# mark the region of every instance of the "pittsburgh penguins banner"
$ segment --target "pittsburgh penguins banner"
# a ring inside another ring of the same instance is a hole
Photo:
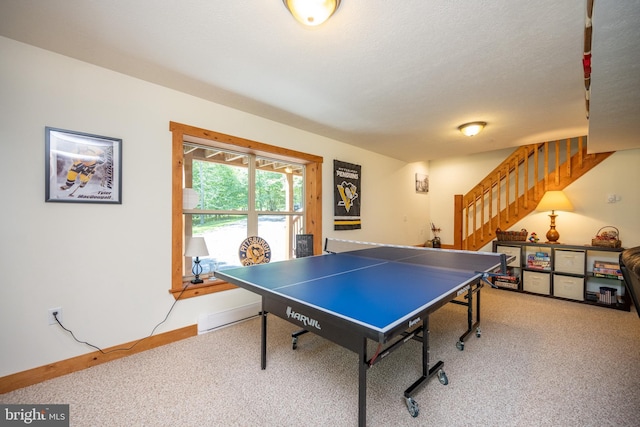
[[[361,195],[361,166],[335,160],[334,161],[334,230],[344,230],[361,229],[360,205]]]

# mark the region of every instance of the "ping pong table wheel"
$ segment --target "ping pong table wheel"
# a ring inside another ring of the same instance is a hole
[[[478,327],[476,330],[476,337],[480,338],[481,336],[481,329]]]
[[[297,349],[297,341],[298,341],[297,337],[293,337],[292,340],[292,349],[295,350]]]
[[[460,341],[459,340],[456,344],[456,348],[461,351],[465,350],[464,349],[464,342]]]
[[[441,369],[442,370],[439,370],[437,374],[438,376],[438,380],[439,380],[441,384],[446,385],[448,384],[448,378],[445,372]]]
[[[405,399],[408,410],[410,414],[414,418],[418,416],[419,412],[419,407],[417,403],[414,399],[410,397],[406,397]]]

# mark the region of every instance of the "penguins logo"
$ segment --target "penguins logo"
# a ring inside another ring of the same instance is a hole
[[[354,184],[343,181],[337,188],[340,194],[342,200],[338,202],[338,206],[344,206],[347,212],[349,212],[354,203],[353,204],[354,200],[358,198],[357,188]]]
[[[253,236],[246,239],[241,245],[239,253],[242,266],[244,266],[267,263],[270,261],[271,251],[267,242],[262,238]]]

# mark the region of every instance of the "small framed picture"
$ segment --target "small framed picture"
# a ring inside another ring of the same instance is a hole
[[[46,185],[45,202],[96,203],[122,204],[122,139],[95,135],[79,132],[45,127],[45,173]]]
[[[429,191],[429,182],[428,175],[424,174],[416,173],[415,176],[415,189],[417,193],[428,193]]]

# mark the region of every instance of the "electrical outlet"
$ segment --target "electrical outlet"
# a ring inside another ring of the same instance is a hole
[[[56,321],[56,317],[54,317],[54,313],[58,313],[56,315],[58,320],[62,322],[62,310],[61,306],[56,308],[50,308],[48,311],[48,324],[51,325],[55,325],[59,323]]]

